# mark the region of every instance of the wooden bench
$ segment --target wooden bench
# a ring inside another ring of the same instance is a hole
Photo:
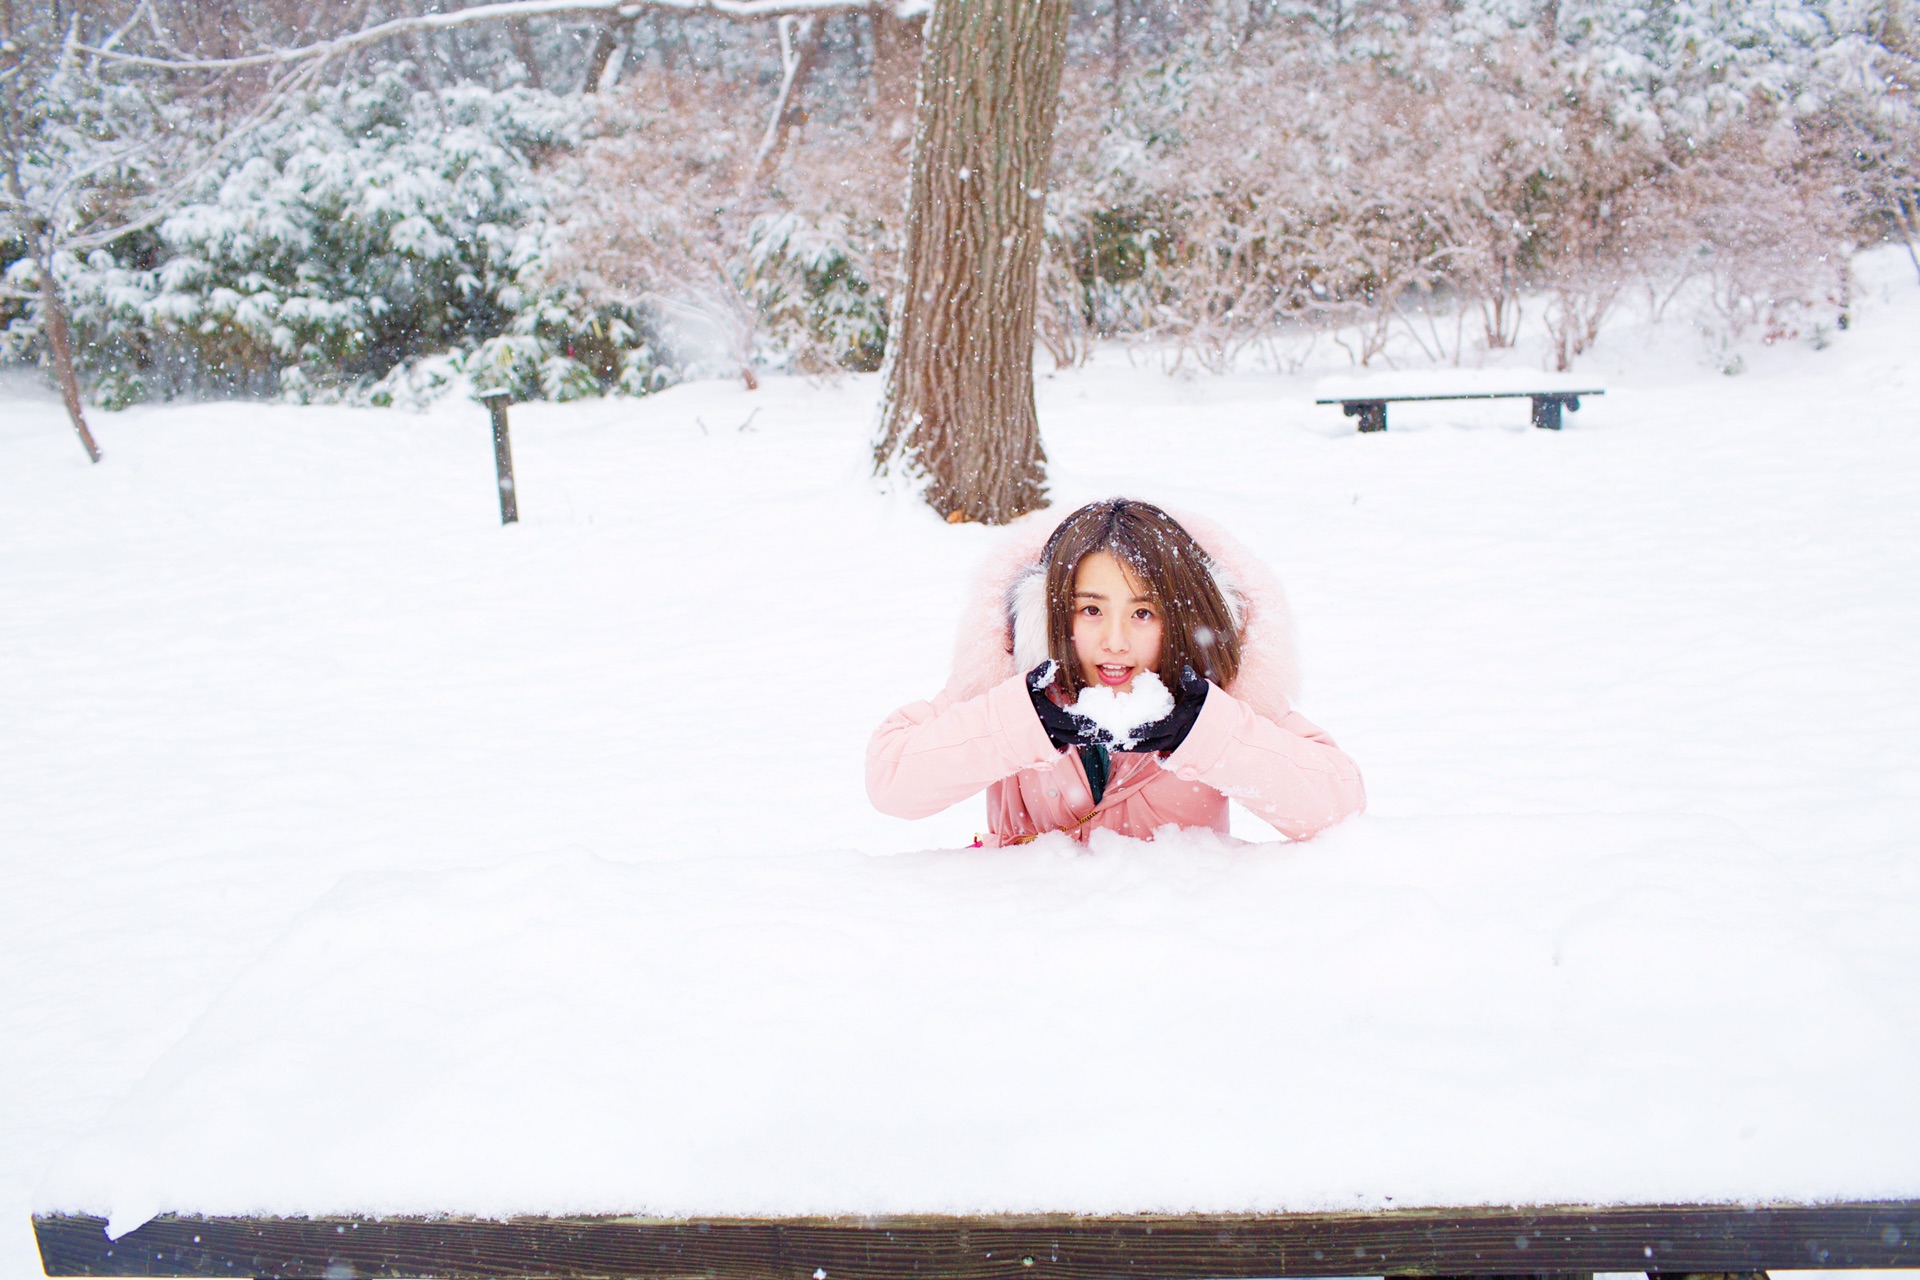
[[[1359,1275],[1590,1278],[1596,1272],[1642,1271],[1659,1280],[1792,1269],[1920,1268],[1920,1200],[1789,1204],[1500,1207],[1274,1214],[921,1216],[668,1219],[617,1216],[478,1220],[458,1217],[157,1217],[114,1241],[105,1236],[106,1219],[82,1215],[37,1215],[34,1223],[46,1276],[242,1276],[334,1280],[373,1277],[627,1277],[645,1280],[1235,1280]]]
[[[1342,404],[1344,415],[1358,418],[1360,432],[1386,431],[1387,427],[1387,404],[1397,402],[1523,398],[1531,400],[1531,423],[1537,429],[1560,430],[1562,426],[1562,409],[1578,411],[1581,396],[1602,396],[1605,391],[1595,388],[1564,391],[1465,391],[1417,394],[1339,395],[1315,399],[1317,404]]]

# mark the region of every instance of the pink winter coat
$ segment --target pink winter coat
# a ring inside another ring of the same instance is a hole
[[[1096,828],[1145,839],[1167,824],[1227,832],[1230,796],[1295,840],[1310,837],[1364,808],[1365,794],[1358,768],[1333,740],[1290,706],[1298,686],[1289,615],[1278,582],[1244,547],[1205,520],[1176,515],[1211,559],[1214,575],[1242,627],[1242,667],[1228,689],[1212,688],[1186,741],[1164,759],[1152,753],[1114,752],[1106,791],[1097,809],[1077,751],[1053,747],[1031,705],[1023,674],[1047,659],[1044,576],[1039,560],[1053,522],[1033,522],[1020,529],[983,567],[964,615],[949,684],[933,701],[912,703],[889,716],[874,734],[867,753],[867,786],[872,803],[883,812],[908,819],[928,816],[986,789],[991,845],[1021,842],[1055,829],[1085,841]]]

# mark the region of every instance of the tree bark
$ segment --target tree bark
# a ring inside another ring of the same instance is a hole
[[[793,129],[803,124],[808,116],[801,99],[816,66],[825,28],[825,19],[807,18],[781,18],[780,34],[783,79],[763,139],[741,185],[741,195],[751,195],[774,170],[790,139]]]
[[[600,91],[610,61],[623,35],[630,35],[634,19],[628,19],[624,21],[610,20],[601,24],[596,32],[594,43],[590,50],[586,74],[582,89],[583,94],[594,94]]]
[[[1920,237],[1920,199],[1911,200],[1903,193],[1895,197],[1895,220],[1902,234],[1902,240],[1918,275],[1920,272],[1920,253],[1916,252],[1915,243]]]
[[[103,457],[86,423],[78,378],[74,367],[68,318],[55,281],[50,254],[42,254],[39,265],[42,318],[45,325],[53,364],[66,409],[91,462],[98,463]]]
[[[1032,363],[1044,202],[1066,45],[1069,0],[943,0],[934,8],[921,70],[909,185],[904,279],[889,338],[876,472],[897,472],[924,481],[924,500],[948,519],[1003,523],[1045,504],[1045,462],[1035,414]]]

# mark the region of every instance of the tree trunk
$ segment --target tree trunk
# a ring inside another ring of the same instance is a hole
[[[590,50],[586,74],[582,89],[583,94],[594,94],[600,91],[609,64],[623,34],[630,36],[633,20],[629,19],[625,21],[610,20],[601,24],[596,32],[594,43]]]
[[[825,29],[825,18],[781,18],[780,35],[783,78],[762,142],[741,186],[741,195],[751,195],[774,170],[795,128],[804,124],[808,115],[801,99],[816,67]]]
[[[1895,198],[1895,218],[1901,232],[1903,241],[1918,275],[1920,273],[1920,252],[1916,252],[1915,243],[1920,237],[1920,199],[1911,200],[1903,193]]]
[[[1032,363],[1045,194],[1066,44],[1069,0],[944,0],[934,7],[920,77],[909,187],[903,285],[889,337],[876,472],[894,471],[924,481],[926,502],[948,519],[1003,523],[1045,503],[1045,462],[1035,414]]]
[[[50,254],[42,254],[40,262],[42,318],[45,325],[53,364],[66,409],[91,462],[98,463],[103,457],[86,423],[79,384],[74,366],[68,320],[54,277]]]

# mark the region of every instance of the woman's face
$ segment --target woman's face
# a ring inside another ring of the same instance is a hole
[[[1139,671],[1158,671],[1164,626],[1160,611],[1147,597],[1146,589],[1110,552],[1093,552],[1081,560],[1074,577],[1072,637],[1075,657],[1085,684],[1129,692]]]

